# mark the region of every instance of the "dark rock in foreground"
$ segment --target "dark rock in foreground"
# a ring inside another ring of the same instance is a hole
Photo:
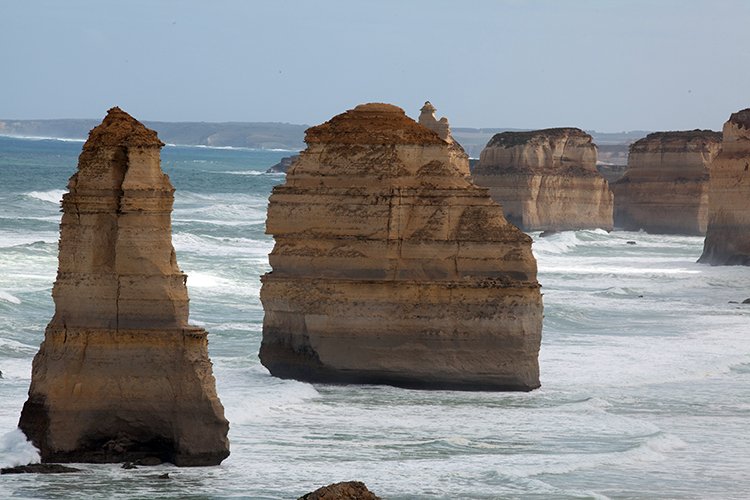
[[[312,492],[302,496],[297,500],[380,500],[380,498],[370,491],[363,482],[355,481],[336,483],[322,487]]]
[[[11,474],[34,473],[44,474],[65,473],[81,472],[81,469],[65,466],[58,464],[31,464],[27,465],[5,468],[0,469],[0,474]]]

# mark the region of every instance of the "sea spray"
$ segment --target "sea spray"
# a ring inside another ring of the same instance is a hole
[[[27,439],[21,430],[17,428],[0,436],[0,467],[12,467],[34,463],[39,463],[40,459],[39,452]]]

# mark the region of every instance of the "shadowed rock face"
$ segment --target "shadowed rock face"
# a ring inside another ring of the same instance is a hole
[[[269,201],[267,232],[275,237],[275,246],[269,258],[273,271],[262,277],[261,298],[265,313],[260,359],[274,376],[317,382],[388,384],[415,388],[485,390],[529,390],[539,386],[537,359],[541,333],[542,305],[530,238],[504,219],[501,208],[489,198],[487,191],[470,183],[467,155],[406,116],[400,108],[384,104],[363,104],[307,131],[307,148],[289,171],[284,185],[275,187]]]
[[[703,253],[698,262],[714,265],[750,265],[750,108],[732,114],[723,127],[723,139],[720,151],[712,163],[709,185],[709,216]]]
[[[229,455],[227,436],[228,425],[218,398],[207,349],[207,331],[188,325],[187,278],[178,268],[171,240],[171,216],[174,188],[160,167],[160,142],[156,134],[119,109],[112,108],[100,126],[92,130],[80,156],[78,170],[69,180],[69,192],[63,196],[58,275],[52,292],[56,311],[46,330],[44,340],[33,362],[32,383],[18,425],[40,451],[44,462],[113,462],[135,460],[149,456],[180,465],[215,465]]]
[[[612,195],[605,180],[596,169],[597,151],[590,135],[577,128],[557,128],[525,132],[503,132],[494,136],[481,153],[479,163],[471,173],[475,183],[488,189],[493,199],[502,205],[507,219],[527,231],[548,230],[569,230],[599,228],[612,230]]]
[[[684,234],[705,234],[708,217],[708,190],[709,166],[719,151],[722,138],[720,133],[708,130],[665,132],[653,133],[631,145],[628,162],[628,168],[624,176],[611,186],[614,195],[614,225],[627,230],[644,230],[651,233]]]

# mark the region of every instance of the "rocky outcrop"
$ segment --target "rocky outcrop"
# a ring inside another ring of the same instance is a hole
[[[750,265],[750,108],[732,114],[723,127],[723,139],[720,152],[712,162],[709,187],[709,216],[703,252],[698,262],[714,265]]]
[[[307,148],[289,171],[284,185],[275,187],[269,201],[267,232],[275,237],[275,246],[269,258],[273,271],[262,277],[261,299],[265,312],[260,359],[274,376],[317,382],[340,383],[375,383],[417,388],[452,389],[529,390],[539,386],[537,359],[541,333],[542,305],[530,238],[504,219],[501,207],[470,181],[467,155],[406,116],[400,108],[385,104],[363,104],[307,131]]]
[[[69,467],[58,464],[29,464],[20,466],[10,467],[0,469],[0,474],[25,474],[29,473],[36,474],[46,474],[69,473],[81,472],[81,469]]]
[[[611,186],[614,196],[614,222],[616,227],[636,231],[641,229],[651,233],[682,234],[705,234],[708,217],[708,192],[709,166],[719,151],[721,142],[721,133],[708,130],[661,132],[653,133],[631,145],[627,170],[624,176]]]
[[[502,205],[507,219],[527,231],[552,230],[571,230],[600,228],[612,230],[612,195],[605,180],[596,169],[596,148],[590,135],[577,128],[557,128],[525,132],[503,132],[494,136],[481,153],[479,165],[471,172],[474,183],[488,188],[493,199]]]
[[[266,173],[286,173],[293,163],[300,155],[294,155],[292,156],[284,157],[277,163],[273,165],[266,170]]]
[[[305,494],[297,500],[380,500],[380,498],[370,491],[363,482],[355,481],[349,481],[337,483],[322,487],[312,492]]]
[[[68,182],[69,192],[63,196],[58,275],[52,293],[56,309],[34,362],[28,399],[23,408],[19,426],[40,451],[43,462],[119,462],[153,457],[180,465],[211,465],[220,463],[229,453],[227,437],[228,425],[218,398],[207,349],[207,331],[188,324],[188,299],[185,276],[178,268],[171,240],[171,214],[174,188],[160,167],[160,149],[163,145],[156,134],[119,109],[111,109],[102,123],[91,131],[79,159],[78,170]]]

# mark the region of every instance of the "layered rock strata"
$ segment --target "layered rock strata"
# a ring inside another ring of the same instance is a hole
[[[307,148],[287,174],[285,185],[275,187],[269,201],[267,231],[276,241],[269,258],[273,271],[262,277],[261,299],[265,312],[260,359],[275,377],[332,383],[375,383],[417,388],[481,390],[529,390],[539,386],[538,355],[541,334],[542,304],[530,238],[504,219],[501,207],[470,181],[467,155],[406,116],[398,106],[366,103],[306,131]]]
[[[611,230],[613,226],[612,212],[613,206],[612,196],[607,182],[596,169],[597,150],[590,135],[577,128],[557,128],[525,132],[503,132],[494,136],[481,153],[479,163],[472,172],[474,183],[488,188],[493,199],[502,205],[507,219],[527,231],[552,230],[556,231],[600,228]]]
[[[69,192],[63,196],[58,275],[52,293],[56,309],[34,362],[28,399],[23,408],[19,426],[40,451],[43,462],[119,462],[151,457],[181,465],[215,465],[229,455],[227,435],[228,425],[218,398],[207,349],[207,331],[188,324],[188,298],[185,275],[178,268],[171,240],[171,216],[174,188],[160,167],[160,149],[163,145],[156,134],[119,109],[113,107],[101,124],[92,130],[80,156],[77,170],[68,183]]]
[[[712,163],[710,170],[709,195],[709,215],[703,253],[698,262],[714,265],[750,265],[750,107],[733,114],[723,127],[723,138],[720,151]]]
[[[709,166],[718,153],[721,145],[721,133],[708,130],[661,132],[653,133],[631,145],[629,154],[627,171],[623,177],[611,185],[614,196],[614,223],[616,227],[628,230],[644,230],[651,233],[682,234],[705,234],[707,224],[709,196],[708,192]]]

